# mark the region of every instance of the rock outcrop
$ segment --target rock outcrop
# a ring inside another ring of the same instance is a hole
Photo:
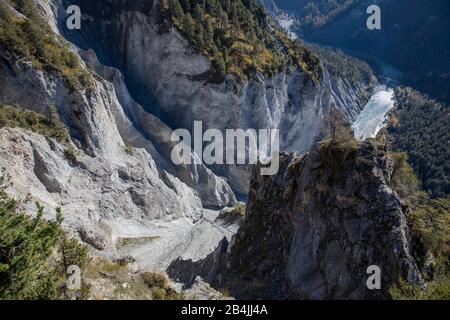
[[[229,245],[225,239],[213,254],[201,262],[175,261],[169,269],[170,274],[189,284],[199,274],[206,280],[221,288],[229,288],[232,295],[239,298],[360,299],[381,299],[386,297],[388,288],[402,277],[412,283],[421,283],[421,277],[415,262],[410,253],[408,233],[404,209],[398,195],[390,189],[389,184],[392,171],[392,163],[383,146],[373,141],[367,141],[358,146],[355,142],[337,144],[326,142],[319,145],[317,149],[305,156],[283,155],[279,174],[272,177],[263,177],[255,173],[252,180],[245,220]],[[381,290],[369,290],[366,284],[368,267],[374,265],[381,269]]]

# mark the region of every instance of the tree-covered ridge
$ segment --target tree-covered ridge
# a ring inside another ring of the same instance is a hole
[[[33,0],[6,0],[0,2],[0,57],[3,57],[10,61],[21,58],[32,62],[36,67],[58,75],[65,80],[69,88],[73,90],[77,90],[88,87],[92,81],[90,73],[85,70],[76,55],[70,51],[67,43],[53,32],[45,20],[39,13]]]
[[[450,103],[450,42],[450,38],[444,30],[450,30],[450,2],[441,0],[416,1],[406,0],[385,0],[381,1],[357,0],[273,0],[282,9],[286,10],[297,18],[295,31],[309,42],[325,44],[335,47],[344,48],[370,56],[379,58],[392,65],[400,72],[398,76],[402,82],[443,102]],[[382,26],[381,30],[369,30],[366,26],[368,15],[365,10],[372,4],[378,4],[382,12],[381,22]],[[375,65],[380,64],[373,60]]]
[[[317,28],[324,25],[330,20],[337,16],[359,2],[359,0],[275,0],[276,4],[282,9],[290,11],[296,11],[299,19],[298,22],[303,31],[312,28]]]
[[[339,49],[321,47],[317,45],[309,45],[308,48],[319,57],[323,65],[330,74],[330,75],[340,79],[349,81],[351,83],[370,83],[376,80],[374,73],[369,64],[357,58],[345,54]]]
[[[307,27],[319,27],[327,23],[331,19],[332,19],[341,13],[354,4],[358,2],[357,0],[320,0],[318,1],[310,1],[306,4],[301,12],[301,20],[302,26]]]
[[[403,151],[408,153],[409,157],[409,161],[417,175],[422,182],[424,189],[434,197],[442,197],[450,194],[450,109],[446,106],[428,98],[409,88],[396,88],[395,96],[397,103],[395,114],[392,116],[389,131],[392,138],[392,148],[396,151]]]
[[[409,163],[407,154],[403,152],[389,152],[393,163],[393,170],[390,185],[401,197],[404,202],[406,210],[406,216],[410,232],[412,254],[427,284],[425,288],[411,284],[403,280],[398,284],[390,288],[389,292],[393,299],[415,299],[424,300],[433,299],[446,300],[450,299],[450,201],[450,197],[431,199],[429,195],[421,190],[419,181]]]
[[[288,68],[292,69],[299,68],[315,80],[319,80],[320,66],[319,59],[299,42],[289,38],[266,13],[264,9],[254,0],[169,0],[166,11],[175,26],[190,42],[194,48],[209,58],[214,68],[214,80],[221,81],[226,74],[232,74],[242,81],[251,78],[257,71],[270,76]]]

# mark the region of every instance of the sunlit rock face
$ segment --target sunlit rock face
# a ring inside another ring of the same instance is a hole
[[[40,1],[36,3],[54,31],[69,39],[69,50],[82,61],[82,66],[93,77],[92,86],[79,90],[70,90],[60,76],[38,69],[29,61],[0,59],[0,102],[9,105],[16,104],[45,115],[51,106],[55,106],[71,137],[71,142],[68,146],[21,129],[1,129],[1,165],[13,179],[14,185],[11,191],[14,196],[28,194],[47,207],[47,216],[52,217],[52,209],[61,206],[64,214],[64,227],[96,250],[112,256],[132,251],[142,266],[163,267],[185,249],[188,257],[198,259],[209,253],[219,239],[230,234],[228,228],[216,228],[216,221],[205,214],[204,208],[220,208],[236,204],[236,193],[247,197],[252,168],[236,166],[208,167],[203,164],[175,166],[170,158],[173,143],[170,138],[174,128],[192,128],[193,121],[202,120],[205,129],[280,128],[281,150],[300,152],[309,151],[327,127],[327,116],[333,107],[339,108],[349,122],[361,111],[360,94],[368,85],[364,83],[353,84],[331,77],[325,69],[319,83],[308,80],[302,72],[281,73],[269,78],[260,74],[248,82],[240,83],[230,76],[222,83],[210,83],[197,77],[211,67],[206,58],[193,52],[186,40],[174,29],[161,24],[155,6],[158,1],[60,1]],[[65,25],[66,7],[74,4],[79,5],[83,15],[81,31],[68,32]],[[130,238],[133,248],[121,251],[120,243]],[[177,238],[163,230],[174,230],[183,235]],[[76,161],[67,156],[68,147],[75,153]],[[187,239],[192,239],[193,248],[185,248]],[[209,239],[208,246],[201,246],[205,238]],[[30,205],[27,211],[34,212]]]
[[[120,250],[117,244],[132,237],[134,246],[148,248],[148,239],[152,239],[158,250],[151,260],[152,266],[161,267],[170,262],[170,257],[176,258],[180,252],[175,250],[188,239],[209,239],[212,244],[189,249],[192,257],[205,255],[228,231],[211,227],[212,232],[205,227],[199,228],[194,222],[203,221],[203,207],[221,208],[236,203],[234,192],[224,178],[219,177],[202,164],[175,167],[167,157],[172,146],[170,139],[172,129],[141,107],[130,94],[120,70],[102,65],[93,51],[84,51],[70,45],[69,50],[81,61],[87,61],[82,66],[92,77],[90,85],[80,90],[69,89],[66,82],[58,74],[48,72],[23,59],[12,59],[2,55],[0,62],[0,104],[15,105],[46,115],[54,105],[72,140],[67,145],[23,129],[2,128],[0,132],[0,165],[11,178],[13,186],[8,190],[13,197],[23,198],[29,193],[33,201],[25,204],[27,212],[32,214],[36,211],[33,202],[37,201],[46,207],[45,213],[47,218],[54,218],[56,207],[61,207],[64,217],[63,228],[103,254],[112,257],[128,254],[126,250]],[[64,9],[51,2],[43,1],[37,3],[54,31],[58,33],[56,16]],[[183,232],[177,239],[163,232],[162,224],[169,230],[177,228]],[[149,265],[145,255],[140,260],[141,266]],[[135,122],[136,118],[140,119],[142,126]],[[211,226],[212,222],[199,225]]]

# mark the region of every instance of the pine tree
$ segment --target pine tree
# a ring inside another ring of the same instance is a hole
[[[224,11],[222,11],[220,15],[220,17],[221,29],[225,31],[228,30],[229,26],[228,16],[226,12]]]
[[[39,204],[36,218],[32,219],[19,211],[20,202],[9,197],[5,192],[9,184],[8,179],[0,176],[0,295],[0,299],[55,299],[59,297],[57,276],[47,269],[46,263],[61,234],[59,227],[62,220],[59,209],[56,222],[49,222],[42,220],[43,209]]]
[[[226,48],[224,50],[224,60],[225,64],[227,67],[228,69],[229,57],[229,50],[230,49]]]
[[[214,61],[217,77],[220,81],[221,80],[225,77],[226,73],[226,66],[223,58],[217,53],[216,52],[214,59]]]
[[[232,8],[232,18],[233,24],[235,28],[235,30],[239,29],[240,27],[238,11],[236,4],[234,4]]]
[[[195,24],[193,19],[189,12],[188,14],[185,14],[183,21],[183,29],[188,39],[192,41],[195,37]]]
[[[179,20],[180,21],[183,19],[184,15],[183,9],[180,4],[178,0],[170,0],[169,3],[169,12],[171,16]]]
[[[185,13],[187,13],[191,11],[191,7],[190,0],[179,0],[180,2],[180,4],[183,9]]]
[[[204,10],[200,4],[197,4],[194,9],[194,17],[197,22],[197,23],[202,24],[204,23],[204,17],[205,13]]]
[[[221,8],[220,4],[216,1],[218,0],[207,0],[206,2],[206,6],[207,10],[212,16],[217,17],[218,17],[220,12]]]
[[[197,45],[199,48],[203,48],[205,43],[204,42],[204,29],[202,25],[200,24],[199,23],[197,30],[197,32],[195,37],[195,41]]]
[[[231,13],[231,4],[230,0],[223,0],[221,1],[222,7],[227,14]]]
[[[213,44],[214,33],[214,29],[210,20],[209,19],[206,23],[205,35],[204,39],[206,43],[208,46],[212,46]]]

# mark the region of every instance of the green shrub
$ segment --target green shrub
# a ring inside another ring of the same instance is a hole
[[[392,299],[397,300],[450,300],[450,277],[447,275],[446,277],[442,277],[432,282],[428,283],[426,288],[420,288],[419,286],[415,286],[407,282],[408,281],[401,280],[399,284],[391,287],[389,290]]]
[[[162,273],[156,272],[146,272],[142,274],[143,281],[147,284],[146,285],[152,288],[153,287],[166,288],[168,285],[168,279],[166,275]]]
[[[390,152],[389,155],[393,161],[393,171],[390,184],[393,189],[403,198],[406,199],[411,196],[414,196],[419,189],[419,181],[416,177],[413,170],[407,161],[409,156],[403,152],[399,153],[394,152]]]
[[[24,128],[47,137],[56,139],[60,142],[67,144],[70,140],[68,132],[65,126],[60,120],[56,108],[52,107],[49,110],[48,118],[35,112],[21,108],[17,106],[6,106],[0,105],[0,127],[17,127]]]
[[[75,152],[73,148],[68,148],[64,150],[64,155],[67,160],[72,163],[76,163],[77,162],[77,158]]]
[[[124,149],[124,150],[127,154],[131,156],[131,154],[132,156],[134,152],[133,145],[129,144],[125,144]]]
[[[153,299],[158,300],[184,300],[184,294],[176,292],[174,289],[170,288],[168,278],[166,274],[158,272],[144,272],[141,276],[146,286],[150,288],[152,292]]]
[[[1,176],[0,181],[0,293],[0,299],[56,299],[61,297],[59,286],[62,278],[49,266],[49,259],[61,236],[60,224],[62,220],[60,211],[58,209],[56,221],[43,221],[43,207],[37,205],[37,214],[35,218],[31,218],[19,211],[20,201],[11,198],[6,194],[7,180]]]
[[[238,203],[234,208],[226,210],[221,211],[218,217],[218,219],[223,220],[225,223],[230,224],[236,223],[240,222],[244,218],[246,210],[246,205],[242,203]]]
[[[62,239],[61,250],[62,256],[65,269],[70,266],[73,265],[77,266],[81,268],[85,267],[89,260],[88,252],[88,248],[75,239],[66,237],[64,237],[63,241]]]
[[[161,288],[157,288],[153,290],[153,298],[156,300],[184,300],[185,298],[184,294],[180,292],[181,293],[179,293],[174,290],[170,288],[164,288],[166,289]]]
[[[19,300],[41,299],[46,300],[64,299],[68,298],[68,293],[65,289],[67,276],[66,271],[68,266],[76,265],[83,269],[89,261],[87,247],[74,239],[70,239],[61,229],[62,216],[61,210],[57,208],[56,221],[48,221],[43,219],[43,212],[44,208],[37,204],[37,215],[33,218],[20,211],[21,202],[7,195],[6,191],[10,184],[8,179],[0,175],[0,300],[8,299]],[[86,296],[90,289],[84,283],[81,292],[82,296]]]

